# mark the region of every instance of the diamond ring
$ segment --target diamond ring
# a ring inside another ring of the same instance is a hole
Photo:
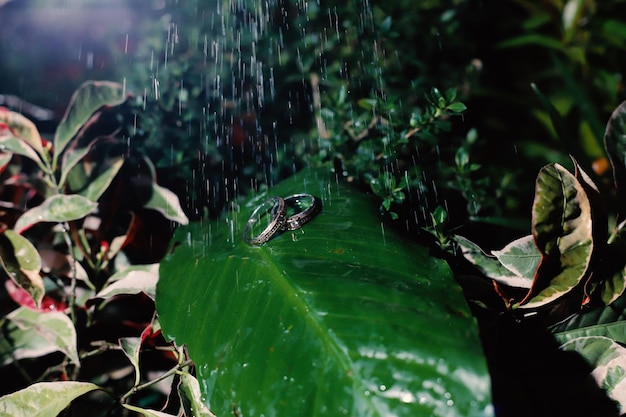
[[[259,246],[270,240],[275,234],[284,228],[286,220],[285,200],[280,197],[271,197],[265,201],[254,210],[246,224],[244,229],[243,236],[244,241],[255,246]],[[260,233],[256,234],[254,230],[263,219],[266,218],[266,226]]]

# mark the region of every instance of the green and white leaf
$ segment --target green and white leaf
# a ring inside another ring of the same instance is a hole
[[[119,344],[122,350],[129,360],[134,368],[135,376],[134,386],[138,386],[140,382],[141,374],[139,364],[139,355],[142,341],[140,337],[128,337],[119,339]]]
[[[29,294],[38,308],[40,306],[45,292],[43,281],[40,275],[42,265],[41,258],[37,250],[29,240],[12,230],[6,230],[0,237],[0,265],[7,276],[18,286]]]
[[[477,245],[465,238],[457,235],[454,238],[461,250],[464,257],[482,272],[485,276],[505,285],[522,288],[530,288],[532,282],[532,278],[517,275],[512,271],[504,266],[496,257],[488,255]]]
[[[35,162],[43,172],[47,172],[48,170],[35,150],[27,143],[14,135],[9,131],[0,131],[0,151],[21,155]]]
[[[182,372],[180,375],[180,382],[178,390],[182,405],[186,415],[197,417],[216,417],[203,402],[198,380],[187,372]]]
[[[12,341],[10,349],[13,357],[19,359],[39,357],[52,352],[59,351],[63,353],[76,365],[80,365],[77,347],[77,339],[75,327],[70,318],[60,312],[38,312],[21,306],[6,316],[7,322],[7,339]],[[4,358],[3,362],[7,362],[7,352],[3,352]]]
[[[518,239],[510,243],[500,250],[492,251],[493,255],[498,259],[500,263],[518,277],[524,278],[524,282],[528,285],[523,288],[530,288],[533,279],[538,266],[541,260],[541,254],[535,245],[533,236],[529,235]]]
[[[56,382],[42,382],[33,384],[22,390],[0,397],[0,417],[55,417],[71,404],[73,400],[91,391],[101,389],[97,385],[87,382],[65,381],[60,381]]]
[[[153,184],[151,197],[144,207],[158,211],[168,219],[177,222],[182,225],[187,225],[189,221],[182,208],[179,201],[178,196],[171,191],[165,188],[160,186],[155,182]]]
[[[46,152],[44,151],[41,137],[38,130],[33,122],[19,113],[11,111],[0,111],[0,123],[3,122],[9,127],[12,136],[22,141],[30,148],[36,152],[36,156],[35,161],[45,161],[47,156]],[[3,135],[0,131],[0,139]]]
[[[110,162],[109,166],[93,180],[89,182],[88,186],[84,190],[79,193],[95,203],[100,198],[109,187],[125,162],[124,158],[120,157]]]
[[[56,131],[54,139],[54,161],[57,161],[59,156],[83,125],[87,122],[94,112],[104,106],[114,106],[123,103],[126,99],[124,88],[122,84],[105,81],[87,81],[80,86],[74,93],[65,114]]]
[[[590,336],[573,339],[564,344],[561,348],[566,351],[574,351],[582,355],[594,369],[591,374],[599,386],[608,394],[610,398],[618,403],[622,412],[626,411],[626,349],[614,341],[609,338],[598,336]]]
[[[95,295],[95,298],[108,299],[118,295],[133,294],[144,293],[154,300],[155,296],[157,280],[159,276],[158,272],[159,264],[150,264],[148,265],[135,265],[113,275],[108,280],[112,283],[104,288],[99,293]]]
[[[537,246],[542,255],[542,259],[537,271],[533,285],[528,294],[517,306],[526,309],[540,307],[555,301],[567,294],[579,285],[586,274],[593,250],[593,234],[590,202],[582,186],[574,176],[559,164],[550,164],[541,169],[536,182],[535,199],[532,212],[533,224],[533,235]]]
[[[48,198],[41,204],[29,210],[19,217],[15,224],[14,229],[19,233],[39,222],[63,222],[81,219],[94,211],[98,207],[97,203],[92,201],[87,198],[77,194],[67,195],[56,194]]]

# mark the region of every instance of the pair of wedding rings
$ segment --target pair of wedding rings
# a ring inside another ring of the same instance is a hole
[[[279,233],[286,230],[294,230],[300,228],[306,223],[313,219],[322,209],[322,204],[320,199],[310,194],[301,193],[299,194],[294,194],[284,198],[278,197],[271,197],[263,202],[254,210],[245,226],[243,236],[244,241],[251,245],[258,246],[263,244]],[[260,233],[256,234],[254,229],[261,223],[264,218],[268,219],[267,224]]]

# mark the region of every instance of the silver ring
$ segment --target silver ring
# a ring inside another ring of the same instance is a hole
[[[285,220],[284,230],[294,230],[302,227],[306,223],[313,219],[316,215],[320,213],[322,209],[322,203],[320,199],[310,194],[304,193],[295,194],[285,197],[285,205],[289,208],[293,208],[296,212]],[[308,206],[304,205],[308,202]]]
[[[244,228],[243,237],[244,241],[252,245],[257,246],[261,245],[268,241],[278,232],[283,229],[286,219],[285,200],[280,197],[271,197],[258,206],[252,213]],[[253,229],[256,223],[260,221],[266,214],[271,214],[271,220],[265,228],[260,234],[254,235]]]

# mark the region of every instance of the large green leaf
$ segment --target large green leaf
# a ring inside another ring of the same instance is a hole
[[[604,138],[606,149],[613,168],[614,181],[620,198],[618,200],[621,202],[620,211],[622,215],[626,214],[626,181],[626,101],[624,101],[613,112],[606,127]]]
[[[86,393],[100,388],[94,384],[85,382],[66,381],[62,382],[47,382],[35,383],[24,389],[8,395],[0,397],[0,417],[55,417],[68,406],[76,398]]]
[[[81,127],[86,123],[95,111],[104,106],[113,106],[118,105],[124,102],[126,98],[124,87],[118,83],[103,81],[87,81],[80,86],[73,95],[67,110],[55,133],[54,142],[54,160],[56,164],[58,157]]]
[[[587,194],[576,177],[559,164],[550,164],[541,169],[536,182],[536,194],[532,212],[533,222],[533,234],[537,246],[542,256],[531,290],[520,303],[522,308],[536,308],[555,301],[576,288],[585,277],[593,250],[593,237],[591,207]]]
[[[186,344],[198,370],[198,378],[208,406],[218,415],[228,415],[235,406],[242,415],[336,416],[488,416],[493,414],[490,398],[490,380],[475,324],[461,291],[445,263],[430,256],[425,248],[402,238],[380,220],[376,203],[361,193],[315,172],[303,172],[271,189],[269,195],[285,196],[306,191],[323,199],[323,212],[301,229],[286,232],[257,248],[242,242],[243,227],[253,209],[265,199],[263,194],[223,220],[197,223],[178,229],[174,241],[175,250],[161,263],[156,302],[163,333],[180,344]]]

